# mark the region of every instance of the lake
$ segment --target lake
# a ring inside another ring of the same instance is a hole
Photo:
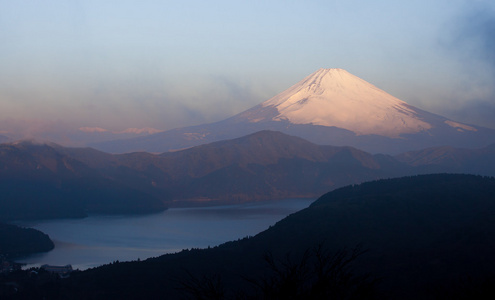
[[[43,264],[60,265],[72,264],[73,268],[82,270],[116,261],[142,260],[151,257],[155,257],[163,254],[177,252],[183,249],[212,247],[232,240],[255,235],[271,226],[288,215],[309,206],[316,199],[284,199],[286,200],[210,207],[182,208],[172,208],[157,214],[133,216],[113,216],[95,215],[80,219],[43,220],[39,221],[19,222],[16,225],[35,228],[49,235],[55,244],[55,249],[47,253],[35,254],[16,261],[27,264],[26,267],[38,267]]]

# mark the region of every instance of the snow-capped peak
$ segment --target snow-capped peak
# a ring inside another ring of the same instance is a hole
[[[359,135],[376,134],[391,137],[397,137],[401,134],[417,132],[431,128],[431,125],[421,120],[413,107],[365,81],[342,69],[320,69],[285,91],[262,103],[262,107],[275,107],[279,113],[272,119],[276,121],[285,120],[295,124],[309,124],[327,126],[333,126],[350,130]]]

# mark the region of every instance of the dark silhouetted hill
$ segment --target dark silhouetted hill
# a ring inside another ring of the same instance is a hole
[[[114,263],[74,274],[70,278],[51,285],[46,285],[39,292],[56,294],[60,298],[81,298],[102,299],[109,298],[130,299],[162,297],[170,299],[178,299],[184,296],[184,283],[196,285],[199,290],[220,291],[228,300],[243,291],[247,295],[258,289],[249,282],[276,284],[281,277],[268,277],[274,269],[262,258],[268,255],[280,276],[305,274],[312,279],[317,269],[312,268],[318,245],[324,245],[325,253],[329,254],[350,253],[358,244],[367,251],[351,260],[350,268],[344,272],[351,282],[363,274],[367,273],[380,280],[373,295],[380,299],[454,299],[458,296],[473,293],[494,293],[493,287],[484,283],[493,282],[495,265],[495,178],[468,175],[436,174],[375,181],[344,187],[323,195],[308,208],[287,217],[268,229],[253,237],[226,243],[217,247],[200,250],[192,249],[139,262]],[[304,284],[309,282],[297,279],[294,284]],[[458,285],[461,281],[470,285]],[[363,299],[358,297],[344,299]]]
[[[49,236],[35,229],[28,228],[24,228],[9,224],[0,223],[0,255],[10,259],[29,254],[41,252],[46,252],[51,250],[55,247],[53,243],[50,239]]]

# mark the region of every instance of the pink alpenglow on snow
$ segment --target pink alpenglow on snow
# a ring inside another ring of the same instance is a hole
[[[263,103],[264,107],[276,107],[279,113],[273,120],[287,120],[294,124],[307,124],[327,126],[333,126],[350,130],[359,135],[374,134],[391,137],[396,137],[404,133],[414,133],[431,128],[429,124],[417,118],[415,111],[405,102],[389,94],[369,83],[353,75],[342,69],[319,69],[290,88]]]

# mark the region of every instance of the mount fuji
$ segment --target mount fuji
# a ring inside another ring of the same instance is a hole
[[[99,150],[115,153],[138,151],[157,152],[173,151],[220,140],[235,138],[262,130],[273,130],[300,137],[317,144],[341,146],[352,146],[369,152],[392,154],[429,147],[446,145],[465,148],[482,147],[495,142],[495,130],[462,123],[416,108],[342,69],[319,69],[288,89],[268,100],[230,118],[214,123],[175,129],[137,138],[105,142],[91,145]]]

